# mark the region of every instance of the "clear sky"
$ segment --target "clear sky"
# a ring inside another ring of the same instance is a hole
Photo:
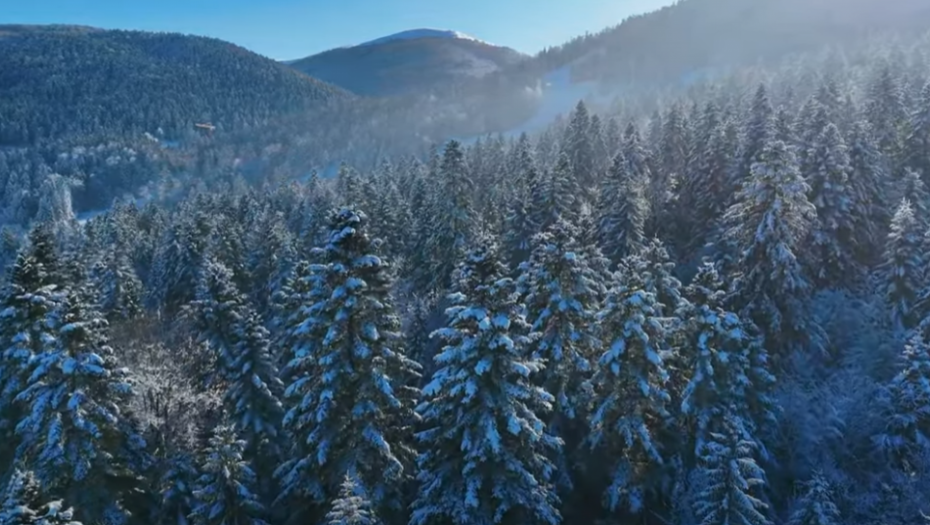
[[[495,44],[508,46],[527,53],[534,53],[547,46],[560,44],[576,36],[615,24],[630,15],[650,11],[673,2],[669,0],[0,0],[0,24],[15,23],[41,24],[54,23],[90,25],[95,27],[181,32],[215,37],[230,41],[275,59],[295,59],[335,47],[355,44],[405,30],[419,28],[453,29]]]

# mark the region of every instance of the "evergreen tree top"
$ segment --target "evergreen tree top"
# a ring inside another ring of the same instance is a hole
[[[357,483],[348,472],[341,486],[339,494],[333,503],[325,518],[326,525],[376,525],[380,523],[371,509],[370,504],[364,496],[359,493]]]

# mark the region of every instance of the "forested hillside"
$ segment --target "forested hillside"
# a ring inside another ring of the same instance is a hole
[[[89,28],[0,26],[0,146],[30,145],[45,140],[79,137],[105,139],[150,132],[174,141],[191,134],[194,123],[211,123],[223,129],[254,127],[280,116],[318,108],[348,95],[342,90],[299,74],[281,64],[220,40],[174,34],[96,30]]]
[[[173,199],[124,202],[84,223],[76,222],[62,177],[52,177],[27,236],[4,230],[5,284],[0,295],[0,463],[4,468],[0,523],[273,524],[682,524],[923,524],[930,490],[930,257],[928,251],[930,216],[930,38],[902,33],[743,68],[680,89],[622,97],[611,111],[593,111],[580,101],[570,115],[537,135],[444,143],[423,157],[385,155],[371,170],[342,165],[334,178],[246,180],[245,166],[202,164],[206,180],[173,189]],[[285,171],[305,144],[294,138],[266,158]]]
[[[290,68],[223,41],[184,35],[102,30],[70,26],[0,26],[0,224],[23,225],[39,217],[42,200],[69,187],[75,211],[85,217],[122,200],[173,202],[191,185],[213,187],[234,179],[244,184],[304,180],[314,171],[329,177],[343,161],[367,171],[386,157],[414,155],[423,160],[430,146],[454,137],[468,141],[494,132],[516,137],[523,129],[537,134],[559,114],[566,115],[579,98],[585,98],[596,111],[652,111],[660,102],[679,96],[691,84],[761,67],[772,68],[832,45],[858,60],[868,60],[862,49],[870,39],[912,41],[930,22],[928,8],[921,0],[783,1],[685,0],[660,11],[630,18],[617,26],[546,50],[533,57],[517,61],[478,78],[448,77],[443,72],[457,67],[462,55],[439,50],[413,78],[408,64],[397,64],[401,83],[430,78],[423,88],[394,97],[358,97],[295,72]],[[205,136],[195,123],[213,123],[216,132]],[[356,58],[351,70],[368,67]]]
[[[474,39],[439,37],[427,33],[425,37],[413,38],[391,39],[374,43],[334,49],[291,62],[290,66],[311,76],[332,83],[358,95],[379,97],[418,94],[441,93],[451,85],[468,79],[479,78],[512,66],[527,57],[509,48],[491,45]]]

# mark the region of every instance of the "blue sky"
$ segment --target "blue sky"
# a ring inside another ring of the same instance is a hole
[[[496,44],[509,46],[527,53],[534,53],[549,45],[556,45],[585,32],[594,32],[620,21],[629,15],[650,11],[671,3],[671,0],[153,0],[3,0],[0,23],[56,23],[89,25],[98,27],[182,32],[223,38],[275,59],[299,58],[334,47],[354,44],[408,29],[419,28],[454,29]]]

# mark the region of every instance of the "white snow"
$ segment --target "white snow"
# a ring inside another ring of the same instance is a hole
[[[360,44],[356,47],[377,45],[394,41],[409,40],[413,40],[429,38],[458,39],[486,43],[469,35],[457,31],[421,28],[401,32],[373,40]]]

